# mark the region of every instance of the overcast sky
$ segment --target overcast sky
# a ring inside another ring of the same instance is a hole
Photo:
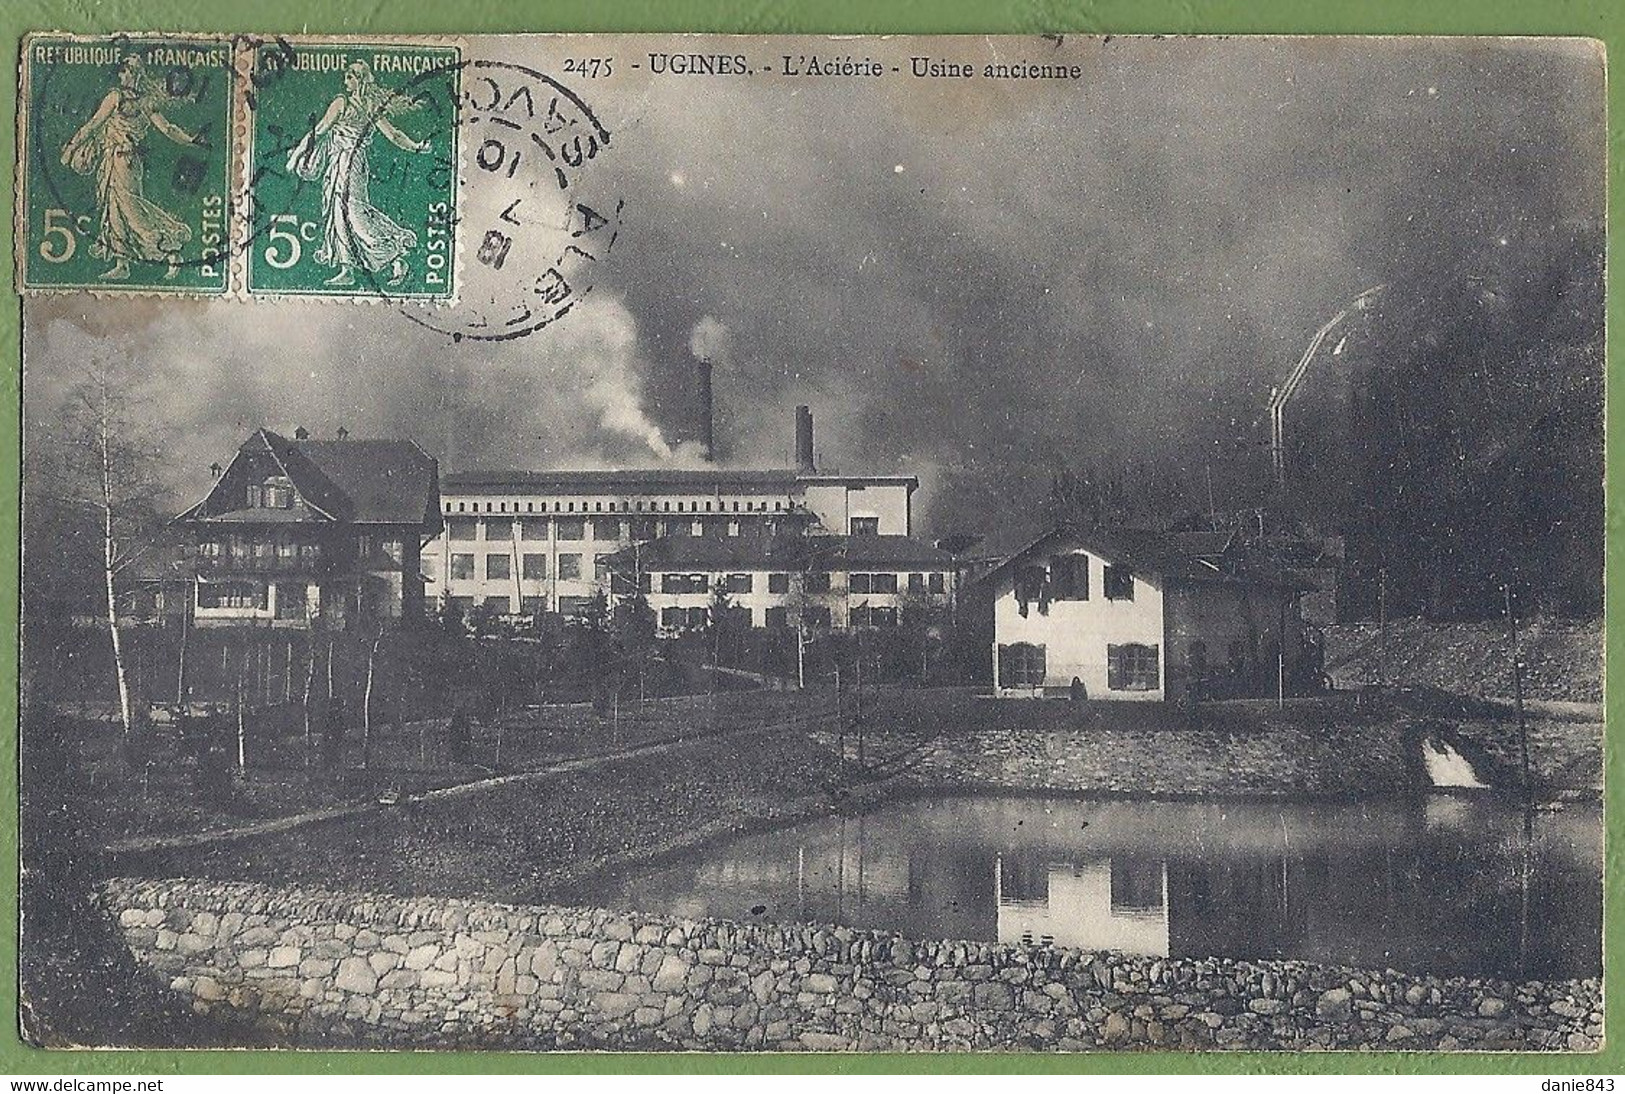
[[[694,352],[714,358],[721,455],[733,464],[783,465],[791,459],[793,405],[814,405],[821,463],[837,470],[919,473],[928,531],[987,528],[1029,505],[1061,463],[1164,461],[1200,476],[1194,439],[1247,430],[1316,327],[1361,290],[1381,282],[1418,294],[1435,280],[1479,276],[1514,296],[1603,217],[1603,83],[1600,56],[1581,43],[1366,40],[966,41],[953,48],[968,59],[1075,60],[1084,78],[1057,84],[909,80],[643,79],[576,85],[615,136],[594,187],[625,199],[624,229],[587,305],[531,337],[501,344],[451,343],[380,306],[43,298],[25,304],[28,415],[42,421],[86,354],[114,352],[131,363],[169,427],[171,486],[185,496],[257,426],[411,437],[455,467],[628,466],[695,459]],[[941,44],[853,42],[717,47],[768,64],[784,52],[871,55],[896,64]],[[477,45],[555,72],[564,47],[512,40]],[[594,50],[634,60],[656,46],[600,39]],[[665,48],[708,50],[697,38]]]

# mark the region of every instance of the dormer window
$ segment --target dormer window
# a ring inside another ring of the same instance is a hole
[[[271,476],[259,485],[249,485],[246,496],[247,508],[292,509],[294,492],[290,481],[284,476]]]

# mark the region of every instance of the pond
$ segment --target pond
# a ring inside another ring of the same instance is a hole
[[[1421,800],[1314,804],[1082,800],[1027,797],[946,797],[919,799],[720,842],[617,883],[607,902],[626,909],[743,921],[808,921],[898,932],[906,937],[1040,943],[1159,956],[1282,958],[1436,974],[1545,979],[1597,976],[1601,969],[1602,821],[1600,805],[1575,805],[1536,815],[1527,838],[1520,809],[1492,798],[1435,795]]]

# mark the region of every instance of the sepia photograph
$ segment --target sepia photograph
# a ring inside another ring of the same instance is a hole
[[[33,34],[22,42],[16,247],[23,320],[19,1027],[39,1047],[830,1053],[1600,1052],[1603,1047],[1603,653],[1606,84],[1603,44],[1582,38],[1286,37],[263,36]]]

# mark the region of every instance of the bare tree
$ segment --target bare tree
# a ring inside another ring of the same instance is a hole
[[[60,415],[45,427],[42,449],[28,471],[42,494],[84,514],[86,525],[94,524],[95,558],[69,559],[69,566],[88,578],[94,573],[108,633],[123,729],[128,734],[134,726],[130,681],[130,659],[119,625],[119,604],[132,564],[157,544],[159,492],[155,474],[159,451],[148,416],[132,385],[108,359],[88,361],[80,381],[68,392]]]
[[[385,636],[384,628],[380,627],[371,645],[367,659],[362,708],[363,725],[362,744],[362,766],[367,769],[370,765],[372,729],[372,705],[377,657]]]
[[[830,617],[832,601],[829,594],[810,591],[806,574],[794,577],[786,603],[788,619],[794,629],[796,640],[797,687],[803,691],[806,687],[806,651],[809,644],[826,632],[827,626],[821,621]]]

